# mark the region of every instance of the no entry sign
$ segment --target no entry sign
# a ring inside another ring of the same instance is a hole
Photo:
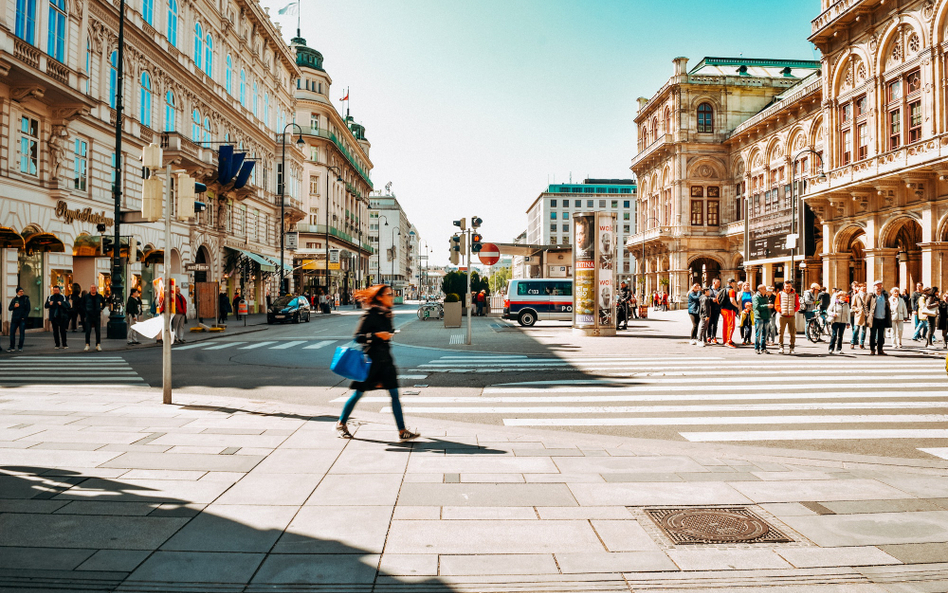
[[[482,248],[478,255],[481,263],[485,265],[494,265],[500,260],[500,253],[499,249],[495,244],[489,243],[483,243]]]

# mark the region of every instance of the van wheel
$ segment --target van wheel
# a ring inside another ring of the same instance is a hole
[[[518,323],[522,326],[531,327],[536,323],[537,319],[536,314],[531,311],[522,311],[518,317]]]

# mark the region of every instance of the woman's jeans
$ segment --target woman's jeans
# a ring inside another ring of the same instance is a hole
[[[853,324],[853,334],[850,342],[852,346],[858,345],[863,346],[865,342],[866,334],[866,326],[862,326]]]
[[[926,338],[928,346],[932,346],[935,338],[936,324],[937,320],[935,316],[929,316],[927,319],[927,326],[928,330]]]
[[[699,314],[695,314],[689,313],[692,323],[691,340],[697,340],[698,328],[700,321]]]
[[[829,351],[841,351],[843,342],[843,335],[847,324],[843,322],[835,322],[831,324],[831,337],[829,347]]]
[[[405,426],[397,388],[393,388],[388,390],[391,397],[392,405],[392,411],[396,421],[396,425],[399,431],[405,430]],[[354,409],[355,405],[363,395],[364,391],[354,391],[352,395],[347,401],[344,406],[339,421],[340,423],[345,424]]]

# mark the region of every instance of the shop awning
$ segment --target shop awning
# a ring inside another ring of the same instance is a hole
[[[273,266],[275,270],[279,268],[279,263],[278,258],[273,258],[270,256],[260,256],[267,260]],[[294,267],[290,264],[284,262],[283,266],[285,271],[293,271]]]
[[[148,266],[146,265],[163,264],[164,262],[164,254],[163,250],[159,249],[154,249],[144,253],[141,259],[142,264]]]
[[[39,232],[24,237],[25,241],[24,250],[34,252],[48,252],[63,253],[66,251],[64,243],[52,233]]]
[[[81,234],[74,239],[73,248],[73,257],[94,257],[99,255],[101,237],[87,234]]]
[[[239,252],[251,260],[257,262],[260,266],[262,272],[273,272],[277,269],[275,263],[262,256],[252,252],[238,249]]]
[[[25,241],[21,235],[11,228],[0,226],[0,248],[24,249]]]

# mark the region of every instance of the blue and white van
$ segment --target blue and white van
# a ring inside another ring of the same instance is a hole
[[[573,279],[513,279],[508,281],[503,307],[503,319],[517,320],[522,326],[532,326],[539,320],[556,320],[573,321]]]

